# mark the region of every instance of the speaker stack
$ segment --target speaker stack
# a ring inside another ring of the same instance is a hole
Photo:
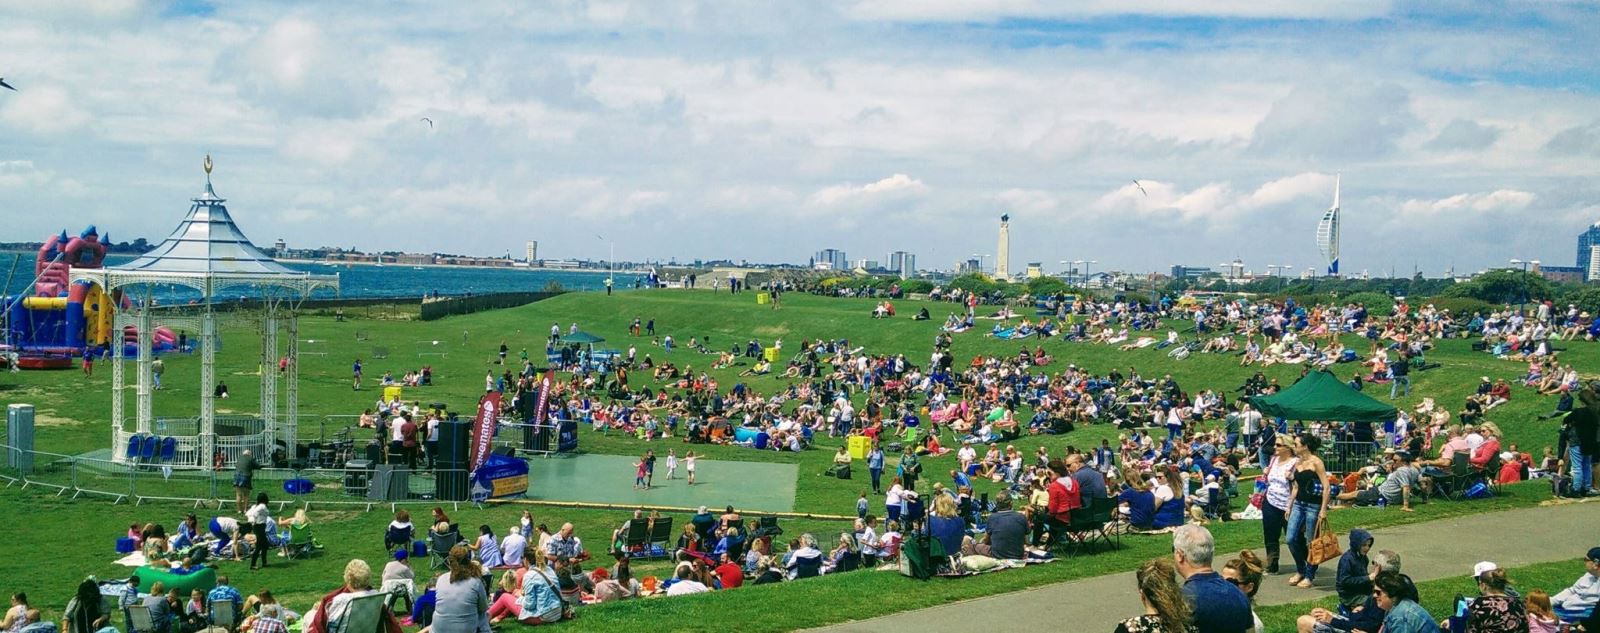
[[[467,473],[469,449],[471,438],[470,423],[457,421],[440,422],[437,447],[439,453],[435,463],[435,479],[436,483],[435,498],[442,501],[464,501],[469,499],[469,485]]]
[[[403,467],[391,465],[378,465],[374,471],[367,493],[367,499],[373,501],[403,501],[409,499],[409,470]]]
[[[348,460],[345,465],[346,474],[344,478],[343,487],[346,494],[361,497],[367,496],[373,462],[369,460]]]

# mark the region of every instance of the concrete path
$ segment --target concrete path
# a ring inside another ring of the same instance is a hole
[[[1503,567],[1512,567],[1577,558],[1597,543],[1595,526],[1600,525],[1600,502],[1587,502],[1486,513],[1374,530],[1375,549],[1390,549],[1401,555],[1403,571],[1417,581],[1469,575],[1473,563],[1490,559]],[[816,629],[830,633],[915,631],[919,633],[994,631],[996,622],[1004,622],[1004,630],[1068,630],[1094,633],[1113,631],[1119,621],[1143,612],[1132,571],[1062,583]],[[1315,589],[1289,588],[1287,579],[1294,569],[1285,549],[1282,560],[1288,573],[1266,577],[1257,595],[1257,606],[1302,602],[1331,594],[1337,562],[1322,565]],[[1092,564],[1092,558],[1071,559],[1061,564]],[[1219,553],[1217,568],[1233,556]]]

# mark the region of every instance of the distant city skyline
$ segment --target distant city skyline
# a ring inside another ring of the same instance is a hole
[[[163,237],[202,186],[199,158],[213,155],[216,187],[244,231],[297,244],[336,242],[368,250],[516,254],[536,235],[543,258],[652,260],[709,258],[800,263],[825,246],[873,260],[899,248],[940,269],[996,250],[993,217],[1011,216],[1008,273],[1031,261],[1096,260],[1095,270],[1165,270],[1176,264],[1210,265],[1233,259],[1323,268],[1314,235],[1340,173],[1340,270],[1480,270],[1514,258],[1578,264],[1568,237],[1600,219],[1600,40],[1591,37],[1600,9],[1595,3],[1428,4],[1363,1],[1328,3],[1063,3],[893,0],[755,4],[625,0],[596,3],[233,3],[127,0],[85,3],[1,3],[3,76],[17,91],[0,91],[0,208],[6,212],[2,241],[32,240],[92,223],[113,236]]]

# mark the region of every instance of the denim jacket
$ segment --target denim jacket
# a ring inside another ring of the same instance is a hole
[[[525,575],[522,587],[522,595],[519,604],[523,617],[536,616],[546,622],[558,619],[563,607],[559,587],[551,571],[530,568]]]
[[[1439,627],[1427,611],[1416,602],[1411,600],[1404,600],[1398,602],[1390,609],[1383,622],[1383,632],[1388,633],[1440,633]]]

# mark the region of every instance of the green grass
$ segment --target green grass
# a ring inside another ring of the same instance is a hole
[[[1586,572],[1582,559],[1575,559],[1507,569],[1507,576],[1512,586],[1525,596],[1531,589],[1542,589],[1553,595],[1568,587]],[[1436,621],[1451,615],[1456,595],[1477,596],[1476,582],[1465,573],[1460,576],[1417,583],[1422,605],[1434,616]],[[1262,607],[1257,612],[1268,631],[1294,631],[1297,617],[1307,614],[1316,606],[1332,610],[1337,603],[1336,595],[1317,600]]]
[[[902,318],[876,321],[867,317],[874,301],[787,295],[780,311],[755,305],[753,296],[676,291],[618,293],[616,297],[577,292],[520,308],[421,322],[390,311],[337,323],[327,316],[307,316],[300,325],[303,351],[323,352],[301,357],[301,410],[308,414],[356,415],[378,397],[377,376],[431,364],[437,386],[407,390],[406,397],[469,411],[481,392],[484,372],[506,369],[491,362],[502,339],[511,347],[513,361],[524,346],[538,359],[551,323],[571,324],[610,339],[606,346],[639,345],[639,353],[703,371],[716,359],[684,348],[690,338],[710,335],[717,350],[758,337],[764,345],[781,338],[788,356],[806,339],[844,337],[874,353],[905,353],[912,363],[925,364],[938,325],[956,305],[928,303],[933,320],[919,323],[905,318],[922,304],[897,301]],[[675,600],[654,600],[584,609],[584,628],[637,631],[644,624],[665,630],[724,629],[734,616],[750,631],[782,630],[861,618],[1077,578],[1133,569],[1140,561],[1167,553],[1171,542],[1161,537],[1126,537],[1124,549],[1090,558],[967,579],[916,584],[889,573],[859,574]],[[109,565],[111,541],[132,521],[176,524],[184,505],[113,506],[101,500],[63,501],[36,491],[3,493],[5,506],[25,508],[32,518],[18,537],[0,544],[0,576],[27,590],[42,604],[57,610],[80,573],[123,574]],[[27,402],[38,406],[38,448],[73,455],[108,446],[109,368],[101,363],[92,379],[75,372],[0,374],[0,403]],[[1257,368],[1237,366],[1238,356],[1195,355],[1184,361],[1171,361],[1164,350],[1119,351],[1111,346],[1042,341],[1000,342],[975,332],[956,336],[953,352],[959,364],[977,355],[1011,354],[1040,345],[1056,357],[1052,372],[1072,363],[1100,372],[1132,366],[1148,377],[1169,373],[1187,390],[1211,388],[1230,392]],[[381,561],[381,533],[388,512],[316,512],[318,537],[331,548],[316,559],[281,566],[239,582],[246,590],[269,586],[299,608],[336,582],[343,562],[352,556]],[[820,449],[799,454],[756,451],[741,447],[695,446],[709,460],[771,461],[798,464],[796,511],[852,515],[857,494],[868,485],[863,476],[849,482],[819,476],[838,442],[822,437]],[[1413,375],[1413,395],[1394,404],[1409,408],[1428,395],[1454,410],[1482,376],[1514,378],[1525,366],[1470,351],[1467,341],[1446,341],[1428,357],[1443,367]],[[1376,527],[1535,504],[1548,495],[1544,483],[1513,486],[1507,496],[1468,504],[1432,502],[1413,514],[1362,509],[1333,513],[1335,528]],[[242,328],[224,328],[219,372],[234,393],[222,406],[241,412],[255,411],[258,400],[254,335]],[[1553,408],[1554,401],[1518,387],[1511,402],[1490,413],[1508,434],[1507,440],[1532,453],[1553,442],[1557,421],[1536,421],[1535,416]],[[157,415],[193,415],[197,406],[198,358],[174,356],[167,360],[166,386],[155,401]],[[535,507],[536,519],[552,523],[572,520],[593,549],[600,547],[627,512]],[[1089,426],[1064,436],[1026,437],[1013,442],[1027,454],[1041,443],[1058,455],[1068,444],[1086,448],[1118,433],[1107,426]],[[648,446],[636,439],[582,431],[583,452],[635,455]],[[1222,551],[1259,545],[1259,523],[1213,524]],[[658,333],[673,335],[681,347],[669,353],[625,332],[634,316],[656,319]],[[491,524],[499,532],[512,522],[520,506],[461,511],[462,525]],[[50,572],[43,572],[27,546],[78,539],[84,544],[51,552]],[[1600,347],[1574,341],[1564,359],[1579,366],[1596,366]],[[349,364],[358,356],[366,362],[369,388],[354,393],[349,386]],[[788,533],[838,531],[837,522],[786,521]],[[146,474],[138,485],[187,492],[210,489],[202,482],[157,483]],[[785,383],[774,376],[743,379],[758,392],[770,393]],[[1299,366],[1273,366],[1262,371],[1288,385],[1299,374]],[[953,457],[925,461],[932,481],[953,466]],[[725,390],[739,380],[736,368],[710,372]],[[128,486],[124,476],[98,480],[108,486]],[[389,359],[372,359],[373,347],[388,347]],[[47,479],[71,481],[59,468]],[[646,374],[634,373],[633,385],[649,382]],[[979,493],[997,489],[987,482],[978,482]],[[318,433],[303,422],[301,438]],[[439,349],[447,356],[417,356]],[[1339,366],[1342,378],[1356,368]]]

